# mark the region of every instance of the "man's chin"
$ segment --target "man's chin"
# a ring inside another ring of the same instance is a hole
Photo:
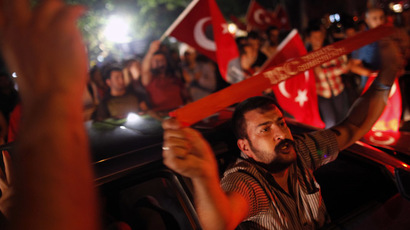
[[[272,173],[278,173],[283,171],[287,169],[295,162],[296,162],[296,154],[289,153],[285,154],[287,155],[280,153],[276,159],[270,163],[266,164],[262,163],[259,163],[261,166],[267,170]]]

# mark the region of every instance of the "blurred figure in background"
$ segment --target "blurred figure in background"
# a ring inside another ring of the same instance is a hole
[[[380,67],[380,57],[378,43],[374,42],[359,49],[352,52],[352,57],[350,60],[351,71],[361,76],[360,91],[362,91],[367,81],[369,76],[376,74]],[[365,20],[368,29],[372,29],[378,27],[386,22],[385,15],[384,11],[379,8],[370,8],[366,11]]]
[[[117,67],[111,67],[104,76],[104,78],[110,90],[109,93],[101,102],[93,115],[93,119],[99,121],[109,118],[114,118],[118,119],[125,118],[130,112],[135,113],[146,112],[148,109],[146,102],[139,98],[131,91],[127,89],[124,82],[124,78],[123,73],[121,68]]]
[[[215,72],[215,66],[208,60],[204,56],[201,61],[201,56],[198,56],[196,50],[191,47],[187,47],[183,54],[183,59],[184,63],[182,68],[183,72],[183,76],[185,81],[185,85],[189,93],[191,101],[195,101],[204,97],[212,93],[216,90],[217,82]]]
[[[258,33],[259,32],[254,31],[250,31],[247,36],[247,41],[251,48],[255,50],[252,52],[256,52],[257,56],[256,60],[255,61],[252,65],[251,68],[256,71],[258,71],[260,67],[264,64],[267,59],[267,57],[261,50],[261,38]]]
[[[123,65],[123,71],[125,83],[127,87],[127,90],[132,91],[141,99],[146,102],[148,107],[150,108],[151,106],[149,97],[148,93],[145,88],[142,84],[141,79],[141,62],[140,60],[135,58],[136,59],[130,59],[125,61]]]
[[[266,31],[267,40],[261,50],[269,59],[276,51],[277,47],[278,46],[280,42],[279,37],[279,29],[275,26],[270,26]]]
[[[159,52],[158,51],[160,47],[160,41],[153,41],[150,46],[142,62],[142,76],[141,80],[142,84],[146,89],[150,97],[152,105],[152,110],[159,112],[167,112],[183,105],[187,102],[188,94],[183,83],[173,72],[168,64],[165,53]]]
[[[239,51],[239,57],[234,59],[229,62],[228,66],[227,77],[227,81],[232,84],[242,81],[250,77],[254,74],[256,70],[252,67],[256,60],[257,60],[258,54],[257,50],[253,48],[248,42],[247,37],[240,37],[236,39]]]
[[[84,120],[86,121],[91,119],[92,114],[95,110],[99,103],[98,89],[96,85],[92,80],[91,82],[91,72],[89,72],[87,80],[86,89],[84,92],[83,100],[84,110]]]
[[[320,115],[327,128],[335,125],[342,121],[346,117],[349,107],[348,95],[342,80],[341,74],[348,72],[348,63],[347,56],[344,55],[339,57],[314,68],[314,70],[316,81],[316,89],[318,97],[318,102]],[[307,37],[313,51],[321,48],[324,46],[325,36],[325,32],[320,25],[316,25],[312,24],[308,29],[307,33],[308,37]]]
[[[97,87],[97,93],[99,101],[104,98],[105,95],[108,91],[109,90],[107,85],[104,82],[102,75],[102,70],[96,65],[92,67],[89,72],[90,77],[90,81],[94,83]]]

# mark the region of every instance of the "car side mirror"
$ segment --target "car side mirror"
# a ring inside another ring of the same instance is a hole
[[[397,183],[398,189],[400,193],[405,199],[410,200],[410,172],[403,169],[397,168],[395,170],[395,175]]]

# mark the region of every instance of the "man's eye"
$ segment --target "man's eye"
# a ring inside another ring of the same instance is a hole
[[[285,127],[286,125],[286,123],[284,122],[280,122],[280,124],[278,124],[282,127]]]
[[[269,127],[264,127],[266,128],[261,129],[261,133],[268,132],[269,131]]]

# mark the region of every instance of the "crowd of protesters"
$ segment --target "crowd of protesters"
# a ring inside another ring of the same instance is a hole
[[[237,37],[236,41],[240,56],[230,63],[228,76],[225,82],[217,69],[217,64],[187,45],[182,43],[179,50],[173,50],[158,41],[154,41],[149,45],[146,54],[125,60],[108,62],[93,66],[90,69],[83,101],[84,107],[84,121],[91,120],[99,121],[109,118],[119,119],[124,118],[131,112],[139,114],[148,114],[155,118],[160,119],[167,115],[169,111],[206,96],[227,86],[248,78],[258,71],[268,58],[273,56],[277,51],[277,47],[290,30],[283,30],[275,26],[271,26],[264,31],[253,30],[248,32],[246,36]],[[368,76],[374,75],[377,71],[378,66],[377,45],[373,43],[362,48],[347,56],[343,56],[314,68],[315,74],[320,115],[327,128],[341,121],[345,116],[350,105],[362,92]],[[302,32],[308,52],[315,50],[339,40],[352,36],[359,32],[376,27],[386,22],[386,17],[382,9],[374,8],[367,11],[363,22],[356,23],[348,23],[338,27],[333,24],[327,24],[327,17],[310,21],[306,29]],[[0,143],[13,141],[17,130],[20,111],[18,95],[10,75],[4,72],[0,77],[1,112],[0,117]],[[408,93],[403,90],[403,108],[402,125],[403,129],[407,129],[410,118],[408,106]],[[403,32],[400,39],[403,54],[409,61],[409,40],[407,32]],[[401,78],[400,82],[403,89],[408,82],[407,78]],[[268,89],[263,93],[274,97],[273,91]]]

